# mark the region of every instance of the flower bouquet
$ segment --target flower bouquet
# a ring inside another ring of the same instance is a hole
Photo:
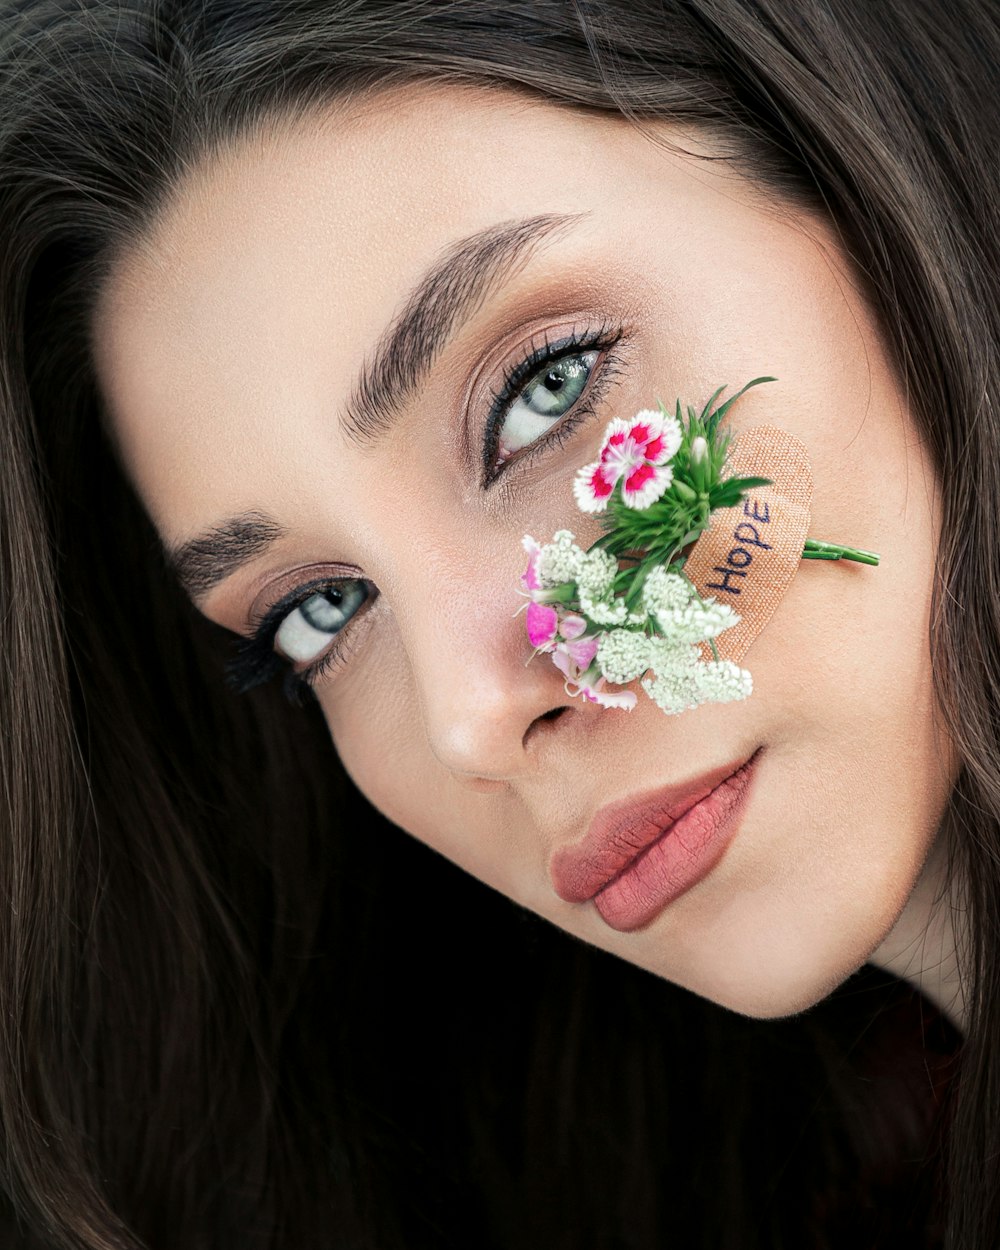
[[[639,411],[630,421],[615,418],[607,427],[598,458],[577,471],[572,489],[581,512],[601,514],[605,533],[586,550],[576,544],[572,531],[560,530],[544,545],[527,535],[522,539],[529,561],[520,581],[527,596],[526,629],[535,656],[546,653],[564,676],[566,692],[607,708],[634,709],[638,695],[624,687],[636,680],[660,708],[671,715],[705,703],[745,699],[752,691],[751,674],[732,660],[720,659],[715,639],[743,619],[730,604],[702,594],[684,570],[690,550],[709,525],[713,512],[740,504],[750,489],[771,485],[771,478],[724,476],[731,435],[718,427],[729,409],[750,387],[776,379],[760,376],[714,408],[724,386],[715,391],[699,414],[689,405],[685,422],[679,399],[673,414],[661,407]],[[800,557],[877,564],[880,558],[874,553],[807,538]],[[703,658],[702,643],[710,646],[712,659]]]

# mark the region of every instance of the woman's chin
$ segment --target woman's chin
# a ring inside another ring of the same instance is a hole
[[[718,1005],[743,1016],[760,1020],[780,1019],[797,1015],[811,1008],[824,999],[857,970],[860,965],[845,972],[822,980],[817,979],[777,983],[769,981],[752,985],[724,986],[703,995]]]
[[[788,947],[778,952],[759,953],[753,960],[729,960],[714,966],[703,966],[686,970],[685,975],[663,973],[658,969],[651,969],[689,991],[726,1009],[749,1018],[764,1020],[794,1016],[808,1010],[824,999],[864,965],[866,954],[838,952],[838,957],[825,960],[805,956]]]

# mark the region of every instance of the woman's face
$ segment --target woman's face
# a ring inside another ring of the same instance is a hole
[[[482,880],[573,934],[741,1013],[784,1015],[817,1002],[869,957],[897,921],[929,851],[958,765],[935,715],[927,635],[940,502],[935,474],[863,299],[830,229],[803,211],[779,204],[719,162],[696,158],[709,144],[663,124],[643,133],[618,118],[586,115],[495,90],[428,86],[397,89],[239,146],[192,171],[141,248],[122,259],[102,293],[93,329],[99,379],[126,468],[205,616],[242,636],[267,617],[278,644],[309,676],[341,757],[360,789],[393,821]],[[783,427],[807,446],[815,481],[809,535],[880,552],[879,567],[806,560],[743,660],[755,684],[749,699],[667,715],[643,694],[632,713],[568,697],[559,671],[542,656],[530,663],[519,590],[526,532],[542,540],[568,527],[585,546],[601,529],[575,508],[574,470],[595,456],[607,421],[677,397],[699,407],[718,386],[736,387],[763,373],[779,379],[740,398],[725,421],[732,434],[762,422]],[[549,870],[556,852],[582,839],[599,813],[741,764],[761,748],[723,856],[636,929],[611,925],[594,902],[561,898]]]

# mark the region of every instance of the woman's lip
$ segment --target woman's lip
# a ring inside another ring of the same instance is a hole
[[[727,764],[688,782],[639,795],[608,805],[597,813],[583,839],[579,843],[557,849],[549,861],[549,875],[558,896],[568,902],[584,902],[593,898],[627,872],[636,860],[697,805],[752,762],[760,751],[759,746],[751,755]]]
[[[647,925],[670,903],[710,873],[736,835],[754,772],[757,754],[687,812],[593,897],[595,908],[608,926],[619,931],[632,931]]]

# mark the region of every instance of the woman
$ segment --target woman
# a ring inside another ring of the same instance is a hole
[[[1,13],[3,716],[3,1156],[13,1244],[67,1246],[990,1246],[999,1234],[996,1070],[1000,821],[996,509],[998,20],[987,3],[515,3],[6,4]],[[607,420],[676,396],[691,402],[765,372],[779,380],[742,396],[726,418],[733,435],[769,422],[807,446],[814,480],[811,534],[879,551],[880,567],[803,564],[748,654],[753,697],[667,716],[650,700],[627,713],[572,698],[555,668],[530,656],[517,608],[522,538],[573,526],[573,473],[596,453]],[[589,864],[591,844],[721,785],[742,778],[740,817],[724,854],[649,909],[607,908],[556,863]]]

